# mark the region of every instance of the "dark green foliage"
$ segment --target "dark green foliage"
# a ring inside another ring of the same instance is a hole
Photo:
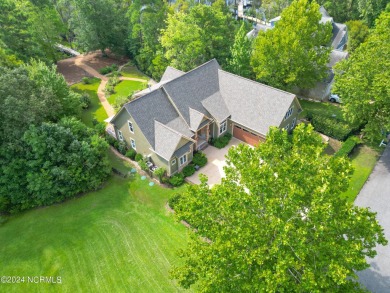
[[[163,180],[163,178],[166,173],[166,169],[161,167],[157,168],[154,172],[154,174],[159,178],[160,184]]]
[[[38,206],[49,205],[87,191],[97,189],[107,177],[110,171],[106,153],[108,145],[103,139],[98,137],[92,129],[88,128],[81,122],[73,118],[65,118],[56,124],[46,122],[39,126],[31,125],[19,143],[22,148],[13,150],[3,158],[9,160],[7,165],[2,166],[0,184],[0,212],[15,212]],[[15,158],[10,161],[10,157]]]
[[[86,77],[83,77],[82,79],[82,83],[85,84],[90,84],[91,82],[90,78]]]
[[[119,152],[123,155],[125,155],[127,151],[128,148],[125,142],[124,141],[120,141],[118,142],[118,146],[117,148]]]
[[[100,137],[104,137],[104,136],[106,132],[106,124],[103,122],[98,122],[98,123],[94,125],[94,129],[96,132]]]
[[[326,135],[342,141],[346,140],[349,136],[359,129],[359,127],[350,125],[345,122],[338,119],[334,117],[326,117],[310,113],[308,112],[307,117],[312,124],[315,130],[322,133]]]
[[[126,153],[126,157],[130,158],[131,160],[135,160],[135,158],[137,154],[137,152],[132,148],[130,148]]]
[[[205,166],[207,163],[207,158],[205,154],[201,152],[198,152],[194,154],[192,161],[194,164],[195,165],[201,167]]]
[[[226,133],[226,134],[215,139],[213,139],[211,140],[211,144],[215,147],[221,149],[228,145],[229,142],[232,136],[230,133]]]
[[[115,146],[115,144],[117,141],[115,138],[107,133],[105,137],[105,138],[109,145],[113,146],[114,148]]]
[[[137,161],[141,169],[145,171],[149,170],[149,168],[145,160],[143,159]]]
[[[173,197],[169,198],[168,203],[170,208],[171,207],[173,209],[174,209],[176,204],[180,201],[181,195],[179,194],[175,194]]]
[[[107,66],[100,69],[99,72],[104,75],[108,74],[109,73],[117,71],[119,67],[118,66],[117,64],[113,64],[108,66]]]
[[[81,105],[84,110],[89,108],[91,104],[91,100],[89,94],[85,93],[83,94],[82,94],[80,98],[81,104]]]
[[[171,176],[171,179],[170,177],[169,182],[172,186],[176,187],[181,186],[184,182],[184,177],[182,173],[176,173],[175,175]]]
[[[139,162],[139,161],[143,160],[143,158],[142,154],[138,153],[135,155],[135,161]]]
[[[346,24],[348,28],[348,41],[347,48],[349,53],[350,53],[355,50],[358,46],[366,40],[369,34],[369,29],[367,25],[362,22],[364,21],[356,20],[351,20],[353,21],[348,21]]]
[[[191,164],[187,165],[187,166],[183,168],[182,172],[184,176],[184,177],[188,177],[194,174],[195,172],[195,168],[193,164]]]
[[[342,145],[342,147],[333,155],[337,157],[343,156],[347,156],[352,152],[356,145],[357,145],[362,142],[361,141],[358,137],[354,136],[350,136]]]

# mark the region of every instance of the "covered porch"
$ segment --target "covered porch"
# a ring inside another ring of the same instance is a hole
[[[196,142],[195,145],[195,150],[201,150],[205,149],[208,145],[208,142],[211,136],[212,126],[212,122],[208,121],[205,121],[204,125],[201,125],[200,128],[195,134],[194,138]]]

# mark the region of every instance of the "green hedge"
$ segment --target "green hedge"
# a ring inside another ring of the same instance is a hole
[[[178,173],[174,175],[169,179],[169,183],[173,186],[176,187],[181,186],[184,182],[184,177],[182,173]]]
[[[343,143],[341,148],[333,155],[337,157],[345,156],[349,155],[352,152],[356,145],[360,144],[361,142],[361,141],[358,137],[354,136],[351,136]]]
[[[211,139],[211,144],[215,147],[221,149],[225,147],[229,142],[232,137],[233,136],[229,133],[226,133],[226,134],[222,136],[215,139]]]
[[[207,158],[205,154],[201,152],[198,152],[194,154],[192,162],[196,165],[200,167],[202,167],[206,165],[207,163]]]
[[[130,158],[131,160],[135,160],[135,158],[137,154],[137,152],[132,148],[130,148],[126,153],[126,157]]]
[[[186,167],[184,167],[182,172],[183,172],[184,177],[188,177],[194,174],[195,172],[195,168],[193,164],[191,164],[187,165]]]
[[[345,141],[348,137],[359,129],[360,127],[352,126],[345,122],[333,117],[326,117],[308,112],[307,117],[313,126],[315,130],[326,135],[338,140]]]

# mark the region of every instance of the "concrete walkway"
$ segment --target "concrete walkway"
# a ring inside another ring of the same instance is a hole
[[[356,199],[355,204],[362,207],[369,207],[372,211],[377,213],[377,220],[384,229],[385,236],[388,241],[390,241],[390,147],[388,146],[379,160],[369,178]],[[390,244],[384,247],[380,245],[376,247],[377,255],[373,259],[369,258],[367,260],[371,267],[361,272],[358,272],[360,282],[367,287],[370,291],[375,293],[390,292]]]
[[[195,172],[192,176],[185,178],[190,182],[196,184],[200,184],[199,174],[205,174],[208,178],[208,182],[209,186],[213,186],[213,185],[221,183],[221,178],[225,177],[225,173],[223,169],[226,164],[226,159],[225,157],[230,147],[235,146],[243,142],[233,137],[225,148],[221,149],[216,148],[212,146],[208,146],[207,148],[202,151],[206,156],[208,160],[207,164],[197,172]]]

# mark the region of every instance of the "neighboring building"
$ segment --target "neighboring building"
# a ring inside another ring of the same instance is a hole
[[[322,5],[319,10],[321,14],[321,18],[320,23],[331,23],[332,27],[332,37],[330,43],[331,47],[336,50],[344,50],[347,42],[347,26],[344,24],[336,23],[326,10]],[[260,23],[256,24],[254,28],[247,34],[247,37],[254,38],[258,35],[259,31],[266,31],[274,28],[276,24],[282,17],[278,16],[265,23]]]
[[[139,153],[149,157],[150,161],[157,166],[164,167],[170,176],[180,170],[192,160],[193,152],[207,146],[209,139],[218,137],[228,132],[238,139],[253,145],[263,141],[270,126],[275,126],[289,130],[295,127],[301,107],[295,95],[284,91],[279,90],[221,70],[216,60],[212,60],[186,73],[170,67],[167,68],[159,84],[138,93],[138,98],[124,105],[111,121],[114,126],[117,138],[125,142]]]

